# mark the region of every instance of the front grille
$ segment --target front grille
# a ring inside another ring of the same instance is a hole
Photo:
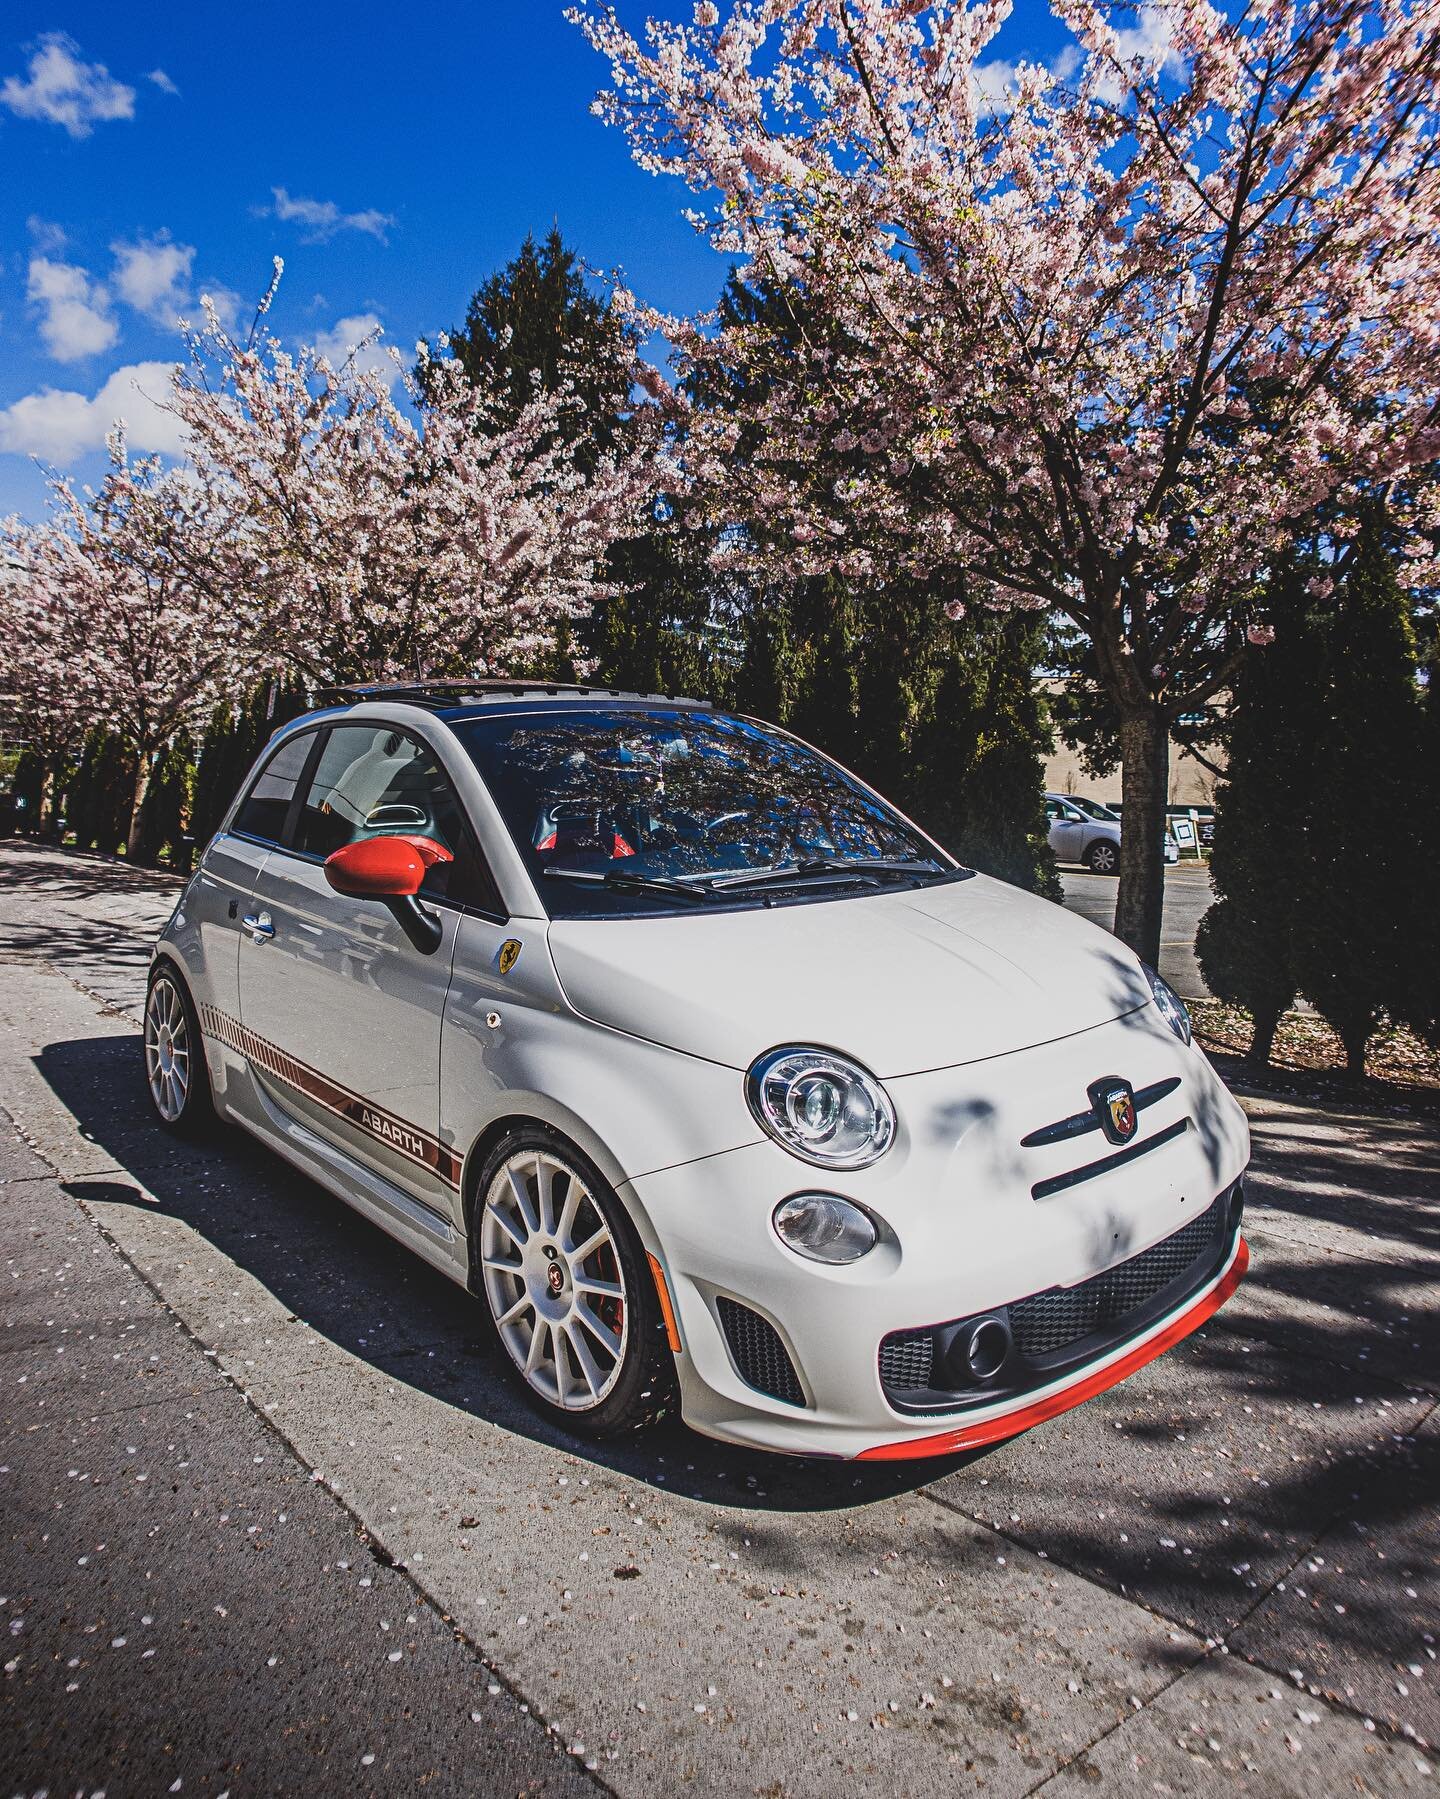
[[[1010,1305],[1009,1314],[1016,1347],[1024,1357],[1048,1355],[1098,1331],[1105,1330],[1145,1304],[1189,1267],[1207,1248],[1218,1249],[1225,1222],[1225,1208],[1217,1203],[1159,1244],[1072,1288],[1053,1288]]]
[[[940,1410],[992,1402],[1046,1384],[1072,1367],[1085,1364],[1146,1327],[1218,1271],[1239,1221],[1241,1198],[1238,1186],[1221,1194],[1206,1211],[1149,1249],[1071,1288],[1052,1288],[983,1313],[927,1327],[890,1333],[881,1342],[878,1359],[880,1379],[891,1400],[902,1410]],[[1012,1350],[994,1380],[977,1384],[965,1364],[963,1347],[979,1317],[994,1318],[1009,1327]]]
[[[723,1296],[716,1296],[716,1306],[734,1364],[742,1379],[754,1389],[791,1405],[804,1406],[804,1395],[795,1368],[776,1330],[767,1320],[745,1305]]]

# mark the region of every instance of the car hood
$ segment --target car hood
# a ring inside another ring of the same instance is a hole
[[[786,1043],[816,1044],[845,1052],[883,1079],[1000,1055],[1100,1025],[1151,1000],[1138,960],[1115,937],[1070,912],[998,880],[978,877],[845,899],[673,916],[554,920],[548,932],[554,964],[568,1000],[582,1015],[635,1036],[742,1070],[769,1048]]]

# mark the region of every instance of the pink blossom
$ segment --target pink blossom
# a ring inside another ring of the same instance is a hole
[[[1251,624],[1246,628],[1246,637],[1249,644],[1260,647],[1264,647],[1273,643],[1275,639],[1275,632],[1274,627],[1269,625]]]

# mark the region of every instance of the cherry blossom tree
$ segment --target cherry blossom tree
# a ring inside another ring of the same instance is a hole
[[[368,340],[342,361],[305,348],[294,354],[266,330],[238,343],[208,307],[205,327],[191,339],[191,365],[178,378],[174,400],[200,480],[235,512],[235,529],[216,547],[216,575],[263,622],[266,644],[320,683],[509,671],[550,655],[604,587],[601,570],[608,545],[631,530],[660,465],[642,430],[628,447],[582,468],[568,446],[563,414],[580,403],[572,391],[537,392],[516,414],[512,399],[473,384],[456,357],[425,352],[413,378]]]
[[[27,530],[16,545],[15,560],[23,562],[20,632],[27,657],[22,679],[37,701],[49,700],[59,720],[104,725],[118,734],[134,757],[135,771],[126,853],[138,853],[143,804],[157,756],[181,727],[198,724],[219,698],[231,691],[253,655],[257,631],[220,576],[227,562],[219,549],[233,531],[233,516],[212,490],[187,467],[167,467],[157,456],[131,460],[121,428],[109,438],[109,467],[96,493],[82,494],[60,477],[50,484],[51,516],[45,525]]]
[[[953,580],[952,614],[974,605],[1056,609],[1083,629],[1119,721],[1126,819],[1116,929],[1152,961],[1158,952],[1169,724],[1229,683],[1247,646],[1269,641],[1258,579],[1287,530],[1323,502],[1404,491],[1429,506],[1420,476],[1440,453],[1440,138],[1440,0],[1269,0],[1221,9],[1201,0],[1122,7],[1113,0],[1052,0],[1072,43],[1051,67],[986,58],[1008,0],[700,0],[687,22],[652,20],[636,34],[608,6],[589,0],[570,13],[609,62],[613,80],[596,109],[623,129],[642,168],[682,178],[698,198],[691,219],[749,280],[794,298],[795,331],[779,336],[747,320],[635,318],[670,335],[689,392],[715,379],[741,400],[685,419],[685,467],[702,517],[748,528],[724,535],[728,556],[873,580],[889,568]]]
[[[38,558],[36,528],[13,516],[0,521],[0,641],[4,646],[4,673],[0,677],[0,706],[28,750],[34,754],[41,771],[37,828],[44,829],[52,806],[58,773],[78,752],[90,722],[84,691],[74,677],[66,610],[50,605],[32,570]]]

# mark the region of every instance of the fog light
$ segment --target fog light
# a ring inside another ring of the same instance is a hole
[[[879,1235],[869,1215],[851,1202],[833,1194],[805,1193],[789,1197],[777,1206],[773,1215],[774,1228],[783,1242],[797,1253],[815,1261],[838,1265],[857,1261],[874,1247]]]
[[[1228,1207],[1229,1223],[1232,1234],[1238,1233],[1243,1219],[1245,1199],[1243,1178],[1236,1181],[1230,1192]]]
[[[981,1321],[972,1328],[966,1346],[966,1358],[971,1373],[975,1379],[983,1382],[993,1379],[1000,1371],[1009,1355],[1011,1344],[1010,1331],[1002,1321],[992,1318]]]

